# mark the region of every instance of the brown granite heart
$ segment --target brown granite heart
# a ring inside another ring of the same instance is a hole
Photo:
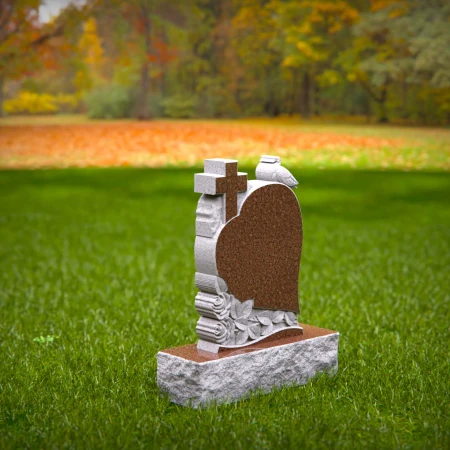
[[[299,313],[298,296],[298,285],[299,269],[302,246],[302,216],[297,198],[291,189],[281,184],[269,184],[255,190],[244,201],[239,215],[227,223],[219,236],[216,249],[216,259],[219,276],[225,280],[228,286],[228,291],[240,300],[254,299],[254,308],[281,310]]]

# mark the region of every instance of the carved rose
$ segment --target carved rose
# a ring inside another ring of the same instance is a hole
[[[213,304],[213,311],[219,316],[225,317],[218,322],[214,333],[216,342],[228,345],[242,345],[251,340],[255,340],[261,337],[270,335],[274,330],[280,330],[280,324],[283,328],[297,325],[297,318],[295,313],[283,311],[257,310],[253,310],[254,300],[251,299],[241,302],[232,295],[227,293],[220,293]]]
[[[226,325],[222,322],[218,322],[214,330],[214,334],[216,337],[216,342],[221,343],[222,343],[227,339],[228,335],[228,330]]]
[[[222,315],[224,311],[229,311],[231,306],[231,302],[230,295],[226,293],[222,293],[217,296],[215,301],[213,305],[213,310],[218,316]],[[229,313],[225,315],[228,317]]]

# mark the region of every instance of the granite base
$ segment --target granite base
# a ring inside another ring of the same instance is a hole
[[[259,343],[240,349],[227,349],[215,354],[198,350],[196,344],[162,350],[157,355],[157,383],[160,389],[168,394],[171,401],[184,406],[197,407],[216,402],[220,403],[236,401],[249,396],[252,391],[260,390],[268,392],[277,387],[306,384],[308,380],[319,373],[326,372],[332,375],[338,371],[338,347],[339,333],[337,332],[308,325],[300,324],[303,328],[303,335],[284,337]]]

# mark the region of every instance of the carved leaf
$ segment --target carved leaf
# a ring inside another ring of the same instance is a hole
[[[267,326],[271,324],[272,324],[272,322],[268,317],[264,317],[258,316],[258,319],[259,321],[262,325]]]
[[[270,334],[273,330],[273,325],[271,321],[269,324],[270,325],[264,326],[262,327],[261,332],[262,335],[266,335]]]
[[[286,312],[285,315],[285,319],[286,323],[290,326],[294,325],[297,321],[296,316],[294,313],[290,312]]]
[[[272,311],[265,310],[267,311],[262,311],[257,313],[257,317],[264,317],[270,319],[271,322],[273,318],[273,314]]]
[[[230,335],[234,334],[235,327],[235,323],[233,319],[228,318],[225,320],[225,324],[228,331],[228,335],[230,336]]]
[[[273,315],[273,323],[279,323],[283,321],[284,319],[284,311],[277,310],[279,311],[275,311]]]
[[[238,314],[240,305],[239,299],[238,301],[235,297],[231,297],[231,309],[230,314],[233,319],[237,319],[238,318]]]
[[[236,334],[234,331],[229,334],[226,344],[229,345],[235,345],[236,343]]]
[[[238,318],[248,318],[252,312],[253,304],[254,303],[253,298],[242,303],[239,307],[239,310],[237,307]]]
[[[251,325],[248,329],[248,331],[250,339],[256,339],[260,337],[261,333],[261,328],[259,324],[253,324],[255,325]]]
[[[235,324],[238,329],[244,331],[248,328],[248,320],[246,319],[240,318],[235,321]]]
[[[237,335],[236,336],[236,345],[240,345],[244,343],[248,340],[248,329],[244,330],[246,331],[238,331]]]

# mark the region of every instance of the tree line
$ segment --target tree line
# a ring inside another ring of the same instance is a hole
[[[395,119],[425,123],[450,124],[450,3],[446,0],[177,0],[169,2],[165,0],[89,0],[80,4],[70,4],[48,23],[39,22],[39,0],[0,0],[0,103],[17,101],[21,92],[34,93],[36,99],[41,95],[73,95],[77,109],[84,109],[93,117],[115,117],[132,116],[142,119],[157,117],[227,117],[299,115],[305,118],[324,115],[356,115],[383,122]]]

